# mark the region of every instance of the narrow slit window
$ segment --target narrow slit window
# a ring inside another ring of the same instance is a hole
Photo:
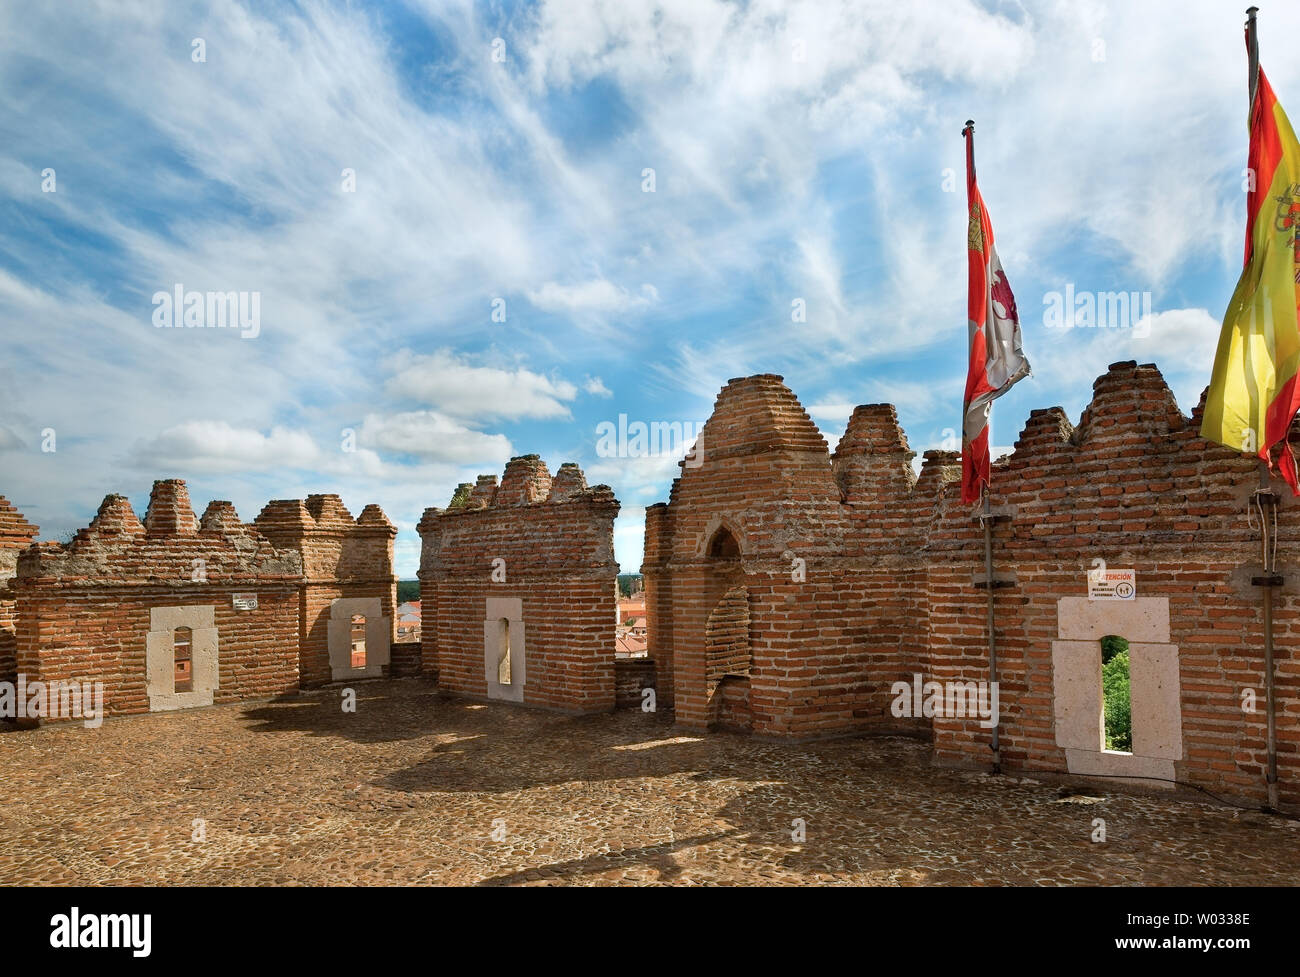
[[[1103,735],[1103,749],[1116,752],[1132,753],[1130,661],[1130,644],[1125,638],[1115,635],[1107,635],[1101,639],[1102,655],[1101,680],[1104,724]]]
[[[508,619],[502,617],[499,621],[498,658],[498,683],[502,685],[512,685],[510,624]]]
[[[355,669],[364,669],[367,665],[366,632],[366,619],[364,615],[356,614],[351,617],[351,667]]]
[[[174,681],[174,692],[179,693],[193,691],[193,650],[192,632],[189,627],[182,626],[176,628],[173,633]]]

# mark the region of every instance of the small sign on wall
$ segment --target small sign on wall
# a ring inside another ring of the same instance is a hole
[[[1131,568],[1127,569],[1117,569],[1107,568],[1091,571],[1087,574],[1088,584],[1088,595],[1090,600],[1133,600],[1136,596],[1136,570]]]
[[[237,611],[249,611],[258,609],[258,599],[256,594],[234,594],[232,597],[233,608]]]

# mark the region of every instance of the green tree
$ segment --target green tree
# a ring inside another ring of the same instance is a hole
[[[1106,749],[1131,753],[1132,747],[1130,688],[1130,654],[1127,640],[1112,635],[1102,638],[1102,686],[1104,705]]]

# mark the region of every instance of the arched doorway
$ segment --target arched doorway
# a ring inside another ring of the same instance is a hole
[[[735,533],[727,526],[719,525],[708,541],[705,547],[707,606],[711,607],[705,626],[704,639],[704,676],[708,726],[716,728],[746,731],[752,728],[750,697],[751,666],[749,598],[741,562],[741,546]]]

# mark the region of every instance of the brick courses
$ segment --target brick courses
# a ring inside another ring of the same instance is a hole
[[[241,523],[230,502],[211,502],[201,521],[195,518],[184,482],[177,480],[155,481],[146,518],[141,523],[123,496],[106,496],[94,520],[68,543],[35,543],[21,553],[12,585],[17,607],[17,670],[31,682],[73,681],[105,683],[105,713],[112,715],[150,711],[146,671],[146,641],[154,608],[211,605],[218,636],[219,683],[214,702],[278,695],[298,688],[296,600],[302,565],[296,553],[279,551],[251,527]],[[257,609],[235,610],[234,594],[256,595]]]
[[[650,655],[657,665],[660,704],[675,700],[677,721],[688,727],[747,724],[756,733],[798,739],[865,729],[930,728],[931,720],[893,717],[891,686],[917,673],[939,682],[988,679],[981,528],[973,508],[961,505],[957,453],[926,451],[919,478],[913,475],[911,451],[889,404],[857,407],[833,456],[781,377],[762,375],[729,381],[702,433],[698,467],[684,465],[667,502],[647,509],[645,563]],[[1259,525],[1247,526],[1247,503],[1258,482],[1255,462],[1198,437],[1201,407],[1185,418],[1155,366],[1118,362],[1094,384],[1094,397],[1075,429],[1059,408],[1033,411],[1010,457],[994,466],[991,504],[1006,517],[994,526],[995,577],[1015,584],[995,590],[1003,767],[1014,771],[1064,771],[1065,755],[1056,742],[1052,664],[1059,598],[1087,595],[1086,575],[1099,557],[1112,567],[1135,568],[1141,596],[1169,598],[1170,643],[1178,648],[1183,756],[1175,765],[1177,779],[1253,803],[1263,801],[1265,755],[1260,594],[1249,578],[1260,573]],[[1293,650],[1300,635],[1300,572],[1289,557],[1300,533],[1300,508],[1287,496],[1279,507],[1279,565],[1287,580],[1274,599],[1280,795],[1283,805],[1300,805],[1300,661]],[[710,688],[707,622],[724,595],[743,584],[749,594],[751,665],[747,691],[739,678]],[[972,719],[935,718],[932,724],[935,760],[944,765],[987,766],[991,732]],[[710,555],[722,532],[735,539],[740,559]],[[1254,714],[1240,706],[1246,688],[1259,696]]]
[[[496,476],[481,475],[473,486],[461,485],[446,509],[427,508],[418,526],[421,537],[422,668],[444,688],[468,696],[487,697],[484,626],[489,598],[521,601],[526,678],[521,699],[526,704],[576,713],[608,711],[615,706],[614,656],[617,616],[617,566],[613,552],[613,523],[620,505],[607,485],[588,487],[579,467],[568,462],[553,477],[536,454],[511,459],[498,486]]]
[[[333,681],[328,648],[328,625],[332,603],[338,599],[378,598],[389,627],[387,641],[391,647],[396,637],[396,580],[393,570],[394,541],[397,530],[378,505],[367,505],[355,520],[338,495],[318,493],[303,500],[271,500],[254,520],[254,527],[277,547],[300,552],[303,567],[298,618],[300,633],[300,681],[306,689]],[[401,654],[388,665],[391,675],[415,674],[414,656]]]
[[[40,528],[30,523],[5,497],[0,496],[0,682],[15,682],[17,673],[16,656],[16,605],[11,585],[16,569],[19,552],[28,546],[38,533]]]

